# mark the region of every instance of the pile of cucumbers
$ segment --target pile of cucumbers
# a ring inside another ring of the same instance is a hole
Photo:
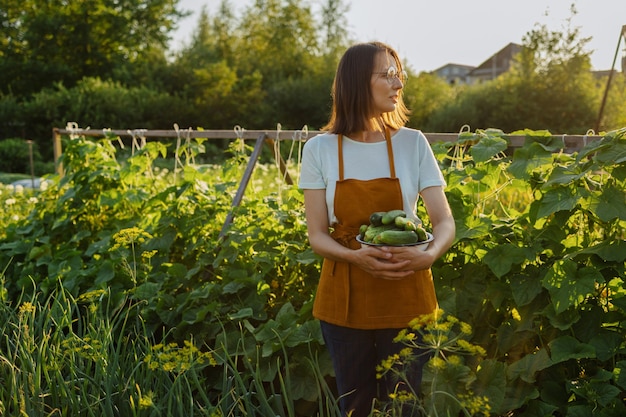
[[[360,239],[365,242],[377,244],[397,245],[412,244],[428,240],[426,232],[422,225],[418,224],[407,218],[407,214],[402,210],[392,210],[384,212],[375,212],[371,214],[369,219],[370,223],[362,225],[359,230]]]

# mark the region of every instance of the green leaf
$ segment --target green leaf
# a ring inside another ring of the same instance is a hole
[[[601,221],[608,222],[614,219],[626,220],[626,193],[624,189],[615,187],[611,185],[607,185],[601,190],[593,193],[586,198],[581,199],[581,203],[582,207],[594,213]]]
[[[472,390],[476,396],[487,396],[491,411],[497,414],[507,411],[501,408],[505,398],[507,382],[506,379],[506,365],[494,359],[488,359],[480,362],[479,367],[476,372],[476,380],[472,385]]]
[[[573,261],[565,259],[554,263],[552,268],[547,272],[542,282],[544,287],[549,291],[556,314],[563,312],[571,307],[576,307],[581,304],[588,295],[595,294],[595,288],[596,282],[603,282],[603,277],[596,269],[589,267],[585,267],[578,269],[578,265]]]
[[[516,149],[514,153],[514,160],[508,168],[509,172],[519,179],[529,179],[532,172],[552,165],[553,158],[552,153],[539,144],[535,143]]]
[[[508,143],[506,139],[499,137],[488,136],[481,139],[478,143],[473,145],[470,149],[470,153],[472,157],[475,162],[483,162],[487,161],[499,153],[507,149]]]
[[[548,187],[556,185],[565,184],[570,184],[581,178],[585,176],[585,173],[581,173],[578,165],[573,166],[569,165],[565,166],[557,165],[552,171],[548,179],[544,185],[544,187]]]
[[[589,341],[589,345],[593,346],[595,350],[597,358],[602,361],[607,361],[616,356],[620,349],[620,346],[623,341],[623,335],[620,334],[614,331],[605,330],[601,330]]]
[[[554,365],[545,348],[542,348],[537,351],[527,355],[518,361],[511,364],[507,369],[507,377],[510,379],[520,378],[524,381],[530,383],[535,383],[537,373],[542,370]]]
[[[464,218],[465,222],[456,221],[456,234],[455,239],[459,241],[467,239],[477,239],[488,235],[491,227],[491,222],[485,217],[473,217],[469,216]]]
[[[525,417],[550,417],[554,416],[554,412],[559,409],[555,405],[546,403],[546,402],[539,400],[530,400],[522,415]]]
[[[564,210],[567,211],[573,210],[579,200],[580,196],[574,193],[573,190],[568,187],[560,187],[560,188],[548,190],[544,193],[542,198],[539,203],[539,207],[537,215],[538,218],[546,217],[556,212]]]
[[[531,275],[525,273],[521,274],[516,274],[510,278],[510,284],[512,296],[517,306],[523,306],[533,301],[537,295],[541,293],[542,289],[541,280],[535,275]]]
[[[549,342],[549,346],[551,351],[551,358],[554,364],[573,359],[594,358],[596,355],[594,347],[592,345],[579,342],[578,340],[571,336],[563,336]]]
[[[489,250],[483,258],[483,262],[489,266],[489,267],[496,276],[500,278],[506,274],[511,270],[512,265],[520,264],[526,260],[528,255],[528,251],[527,249],[512,245],[513,244],[508,244],[499,245]]]
[[[99,286],[107,283],[111,281],[115,276],[115,270],[113,264],[110,260],[106,260],[101,263],[99,269],[98,267],[98,272],[97,276],[94,281],[94,284]]]
[[[626,162],[626,140],[622,139],[621,141],[612,141],[611,146],[601,147],[595,155],[594,159],[602,165],[608,164],[613,165],[621,164]]]
[[[625,390],[626,390],[626,361],[624,360],[617,362],[617,363],[613,370],[613,375],[615,383],[619,386]]]
[[[230,320],[240,320],[246,318],[252,317],[253,315],[253,309],[248,307],[239,310],[238,312],[230,314],[228,316]]]
[[[626,259],[626,240],[616,240],[614,241],[604,241],[598,244],[571,254],[572,258],[573,257],[583,254],[594,254],[598,256],[606,262],[624,262]]]

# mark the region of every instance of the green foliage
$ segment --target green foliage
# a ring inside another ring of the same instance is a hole
[[[165,47],[168,32],[173,29],[175,21],[183,15],[175,9],[177,1],[165,0],[157,2],[142,0],[92,0],[70,3],[59,0],[52,0],[42,3],[31,0],[18,1],[2,0],[0,42],[3,52],[0,56],[0,83],[2,92],[25,96],[58,82],[71,86],[83,77],[95,77],[108,78],[114,70],[140,60],[145,52],[158,46]]]
[[[166,145],[152,141],[132,156],[119,161],[110,138],[95,142],[77,137],[65,143],[62,161],[66,174],[58,183],[39,194],[40,203],[21,221],[10,217],[1,245],[1,264],[6,265],[7,293],[11,299],[24,291],[50,295],[59,282],[73,297],[91,291],[106,289],[118,294],[130,291],[132,301],[138,302],[149,337],[163,337],[163,329],[167,329],[167,339],[182,343],[191,333],[199,343],[210,346],[235,345],[231,339],[243,323],[254,343],[263,347],[257,360],[265,381],[273,381],[278,374],[277,360],[283,357],[282,345],[289,350],[286,358],[293,373],[290,381],[296,400],[314,400],[316,393],[307,389],[314,374],[308,359],[310,350],[321,358],[323,377],[331,372],[318,327],[310,318],[311,299],[318,268],[316,257],[302,247],[307,238],[304,221],[298,210],[302,203],[302,195],[295,189],[286,189],[284,195],[256,193],[257,197],[239,207],[227,238],[221,240],[218,235],[229,212],[248,148],[234,149],[235,157],[223,166],[187,166],[172,173],[153,168],[155,159],[166,155]],[[263,184],[269,181],[259,170]],[[272,181],[279,178],[275,172]]]
[[[608,133],[601,141],[588,145],[576,155],[562,154],[563,142],[546,132],[523,131],[527,138],[525,145],[515,151],[512,159],[505,157],[501,147],[490,145],[506,139],[499,131],[489,131],[463,135],[442,159],[452,167],[446,171],[449,196],[457,223],[457,244],[435,268],[439,298],[443,309],[471,324],[475,331],[472,342],[486,349],[488,358],[504,364],[506,370],[505,397],[491,406],[495,415],[518,409],[532,416],[549,407],[564,416],[568,407],[599,408],[606,415],[618,415],[623,412],[620,362],[623,358],[624,320],[626,312],[623,308],[626,253],[625,249],[626,201],[624,196],[626,129]],[[487,149],[477,150],[482,143]]]
[[[154,168],[168,152],[166,145],[155,141],[134,152],[114,148],[115,137],[94,141],[77,137],[64,143],[64,178],[53,177],[55,184],[30,196],[2,188],[0,204],[7,209],[0,218],[0,262],[3,280],[2,298],[15,306],[28,299],[32,305],[45,305],[61,291],[73,300],[95,291],[111,294],[112,306],[133,306],[144,340],[176,344],[175,352],[187,352],[185,342],[193,334],[193,345],[210,351],[219,366],[202,377],[193,397],[224,410],[244,409],[267,416],[283,408],[285,415],[313,415],[299,409],[313,402],[317,411],[332,406],[314,402],[333,393],[322,381],[333,374],[316,321],[311,318],[311,303],[319,273],[319,259],[308,249],[301,192],[281,182],[275,166],[258,166],[240,207],[230,207],[251,148],[233,141],[230,160],[220,166],[186,164],[170,171]],[[510,153],[507,136],[498,129],[462,133],[456,143],[433,144],[448,184],[447,193],[457,224],[457,242],[432,268],[442,310],[472,327],[473,332],[453,341],[460,347],[479,346],[486,356],[470,355],[425,379],[465,408],[484,411],[487,404],[492,415],[567,415],[568,410],[611,416],[623,415],[624,324],[625,320],[626,129],[611,132],[574,154],[564,154],[562,140],[546,131],[523,130],[527,143]],[[245,404],[244,387],[266,396]],[[136,361],[149,352],[145,346],[129,345]],[[235,216],[222,238],[219,234],[230,212]],[[140,383],[141,393],[128,391],[138,402],[149,391]],[[184,150],[192,153],[205,151],[202,141]],[[75,372],[90,372],[94,365],[82,362]],[[276,405],[279,393],[292,401]],[[158,388],[151,400],[162,405]],[[14,311],[4,323],[20,320]],[[171,391],[188,395],[181,386]],[[418,214],[427,220],[423,206]]]
[[[41,155],[35,142],[30,144],[23,139],[13,138],[8,139],[0,140],[0,172],[9,173],[22,173],[26,174],[31,172],[31,153],[32,151],[33,169],[35,162],[41,162]]]
[[[144,87],[126,87],[118,83],[92,78],[81,79],[73,88],[67,88],[58,83],[54,88],[45,89],[33,95],[32,99],[23,105],[23,119],[33,137],[40,138],[39,145],[49,159],[51,159],[51,146],[50,135],[53,127],[65,127],[68,121],[75,122],[80,126],[103,128],[114,126],[135,126],[148,129],[172,129],[173,124],[183,119],[183,113],[179,111],[187,104],[181,100],[161,92]]]

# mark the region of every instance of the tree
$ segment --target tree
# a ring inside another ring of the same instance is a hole
[[[31,0],[0,0],[0,43],[4,52],[0,54],[0,92],[26,95],[60,82],[70,86],[85,76],[109,78],[117,68],[141,61],[143,54],[156,48],[165,48],[169,32],[174,26],[177,19],[184,15],[175,8],[179,0],[84,0],[80,1],[50,0],[43,2]]]
[[[326,0],[321,9],[322,45],[322,50],[324,55],[338,59],[345,49],[350,38],[346,29],[347,25],[346,15],[350,9],[349,5],[344,4],[342,0]]]
[[[564,31],[551,31],[544,25],[540,25],[526,34],[523,40],[523,47],[510,71],[487,83],[470,86],[459,93],[458,98],[450,102],[431,119],[431,126],[438,130],[456,128],[466,124],[479,129],[494,127],[509,132],[526,128],[534,130],[548,130],[555,133],[584,134],[594,126],[600,95],[591,70],[590,52],[585,49],[590,38],[581,38],[579,28],[571,27],[571,16]],[[571,11],[574,16],[576,11],[572,5]]]

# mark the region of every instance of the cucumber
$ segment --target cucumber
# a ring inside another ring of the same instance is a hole
[[[421,226],[421,225],[417,227],[415,231],[418,237],[418,241],[422,242],[428,239],[425,229]]]
[[[397,227],[402,230],[405,230],[416,231],[417,227],[417,225],[413,221],[409,219],[404,217],[399,216],[395,218],[394,222],[396,226]]]
[[[374,226],[370,225],[365,231],[363,235],[362,236],[363,240],[367,242],[373,242],[373,239],[379,234],[385,231],[395,228],[395,225],[388,225]]]
[[[363,238],[367,229],[369,226],[368,224],[364,224],[360,226],[359,231],[359,235]]]
[[[386,225],[395,223],[394,222],[396,217],[407,217],[406,213],[402,210],[393,210],[386,212],[382,217],[382,224]]]
[[[391,245],[409,244],[418,242],[418,238],[417,234],[413,231],[397,230],[386,230],[377,235],[373,243],[379,243]]]
[[[380,226],[382,225],[382,221],[383,215],[387,212],[381,211],[377,212],[375,212],[371,214],[369,220],[371,225],[376,226]]]

